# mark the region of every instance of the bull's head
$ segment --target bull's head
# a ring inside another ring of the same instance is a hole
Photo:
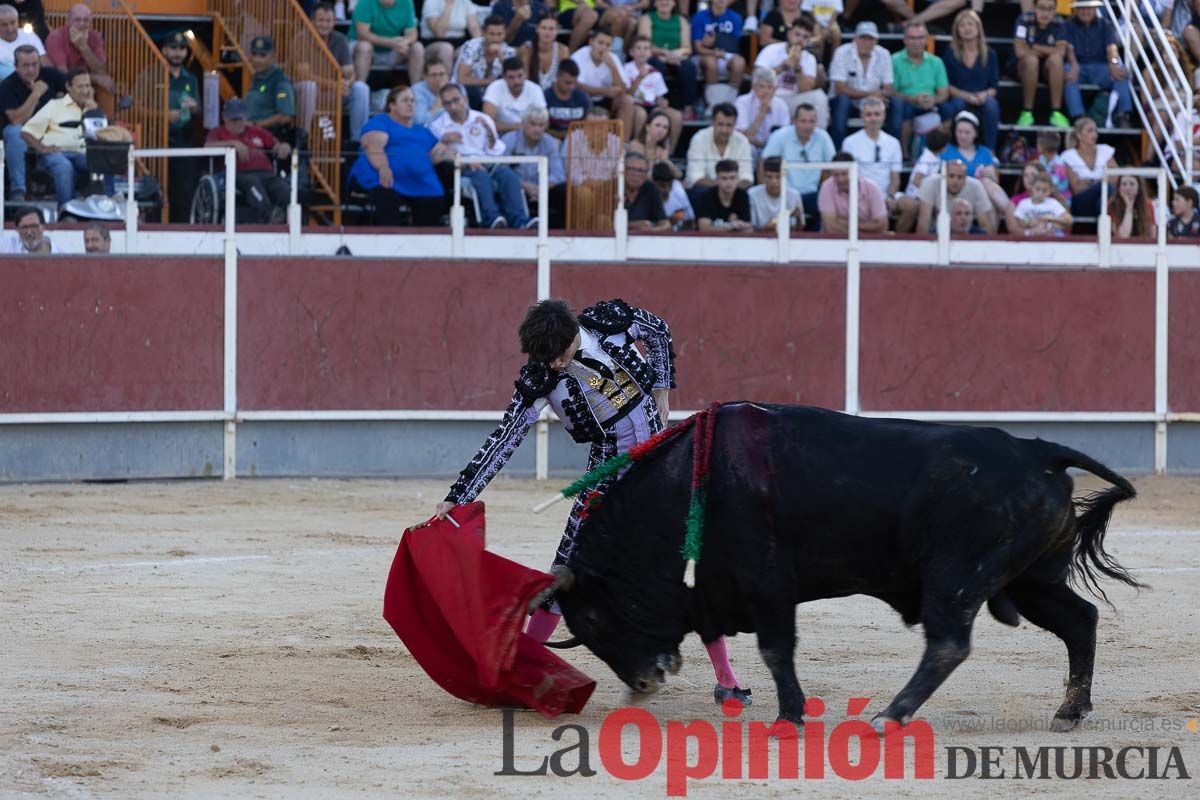
[[[656,692],[665,682],[668,674],[677,674],[683,662],[678,648],[688,629],[683,614],[663,616],[653,613],[646,617],[647,608],[634,596],[622,595],[619,585],[589,571],[574,572],[559,566],[555,588],[557,600],[573,636],[568,640],[555,644],[561,648],[582,644],[602,660],[636,693]]]

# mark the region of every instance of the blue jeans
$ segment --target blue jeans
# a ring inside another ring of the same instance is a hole
[[[471,182],[478,200],[481,215],[480,224],[489,227],[502,213],[510,227],[519,228],[528,223],[531,218],[526,215],[521,184],[515,172],[508,165],[496,165],[489,171],[485,169],[468,169],[463,172],[463,177]]]
[[[656,58],[649,59],[649,63],[665,75],[675,74],[678,78],[679,88],[680,107],[685,108],[693,107],[699,97],[699,79],[696,63],[690,57],[682,60],[677,66],[669,65],[660,59]]]
[[[369,114],[370,90],[367,83],[360,81],[354,81],[349,84],[348,92],[349,138],[353,141],[358,141],[363,127],[367,122]]]
[[[4,126],[3,137],[5,152],[5,165],[10,178],[11,191],[18,191],[24,193],[26,189],[26,172],[25,161],[27,146],[21,135],[21,125],[10,124]]]
[[[851,98],[843,95],[837,95],[830,98],[830,120],[829,133],[833,141],[835,148],[840,150],[841,145],[848,132],[848,124],[853,106]]]
[[[915,105],[896,97],[892,97],[888,106],[885,131],[899,140],[901,137],[903,123],[911,120],[924,112]]]
[[[1132,111],[1132,100],[1129,80],[1112,81],[1107,63],[1084,63],[1079,65],[1079,80],[1070,80],[1072,72],[1070,63],[1064,66],[1064,80],[1063,95],[1068,115],[1072,120],[1086,113],[1081,93],[1080,82],[1100,85],[1101,89],[1115,91],[1118,99],[1115,113],[1128,113]]]
[[[965,109],[979,117],[981,129],[981,142],[995,153],[1000,115],[1000,107],[995,97],[989,97],[982,106],[969,105],[964,98],[953,97],[946,102],[938,105],[938,111],[944,121],[952,120],[959,112]]]
[[[80,151],[66,152],[59,152],[39,155],[38,159],[41,166],[52,174],[55,187],[56,200],[61,205],[71,200],[75,195],[75,190],[77,174],[88,174],[86,163],[86,154]]]

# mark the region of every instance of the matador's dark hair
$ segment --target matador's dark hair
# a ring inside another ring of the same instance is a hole
[[[571,345],[579,330],[579,325],[575,315],[566,300],[553,299],[540,302],[530,308],[519,329],[521,352],[527,354],[532,362],[548,363],[563,353]]]

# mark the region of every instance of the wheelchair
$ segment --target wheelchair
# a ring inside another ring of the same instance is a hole
[[[226,175],[223,166],[223,160],[219,162],[210,164],[210,171],[199,178],[192,199],[190,215],[190,222],[194,224],[211,225],[224,224],[225,205]],[[235,188],[235,223],[242,224],[250,222],[249,214],[250,210],[243,201],[242,192]],[[290,182],[290,176],[286,169],[280,170],[278,160],[276,166],[276,174]]]

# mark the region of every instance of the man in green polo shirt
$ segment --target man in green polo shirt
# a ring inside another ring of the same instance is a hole
[[[892,55],[894,84],[888,117],[887,132],[900,139],[904,153],[909,151],[914,118],[927,113],[937,114],[937,104],[945,102],[950,95],[946,70],[942,59],[926,50],[929,37],[925,24],[918,22],[911,22],[906,25],[904,35],[904,49]]]
[[[292,83],[275,61],[273,39],[269,36],[257,36],[251,42],[249,59],[253,72],[250,88],[245,97],[249,122],[270,132],[277,138],[288,143],[293,142],[295,123],[295,103]]]
[[[186,36],[179,31],[168,36],[162,45],[162,51],[168,65],[168,146],[172,148],[194,147],[194,134],[193,115],[199,111],[200,87],[195,74],[185,67],[190,50]],[[199,175],[199,164],[196,158],[171,158],[168,165],[169,175],[168,185],[169,221],[174,222],[189,222],[193,192]]]
[[[417,20],[412,0],[358,0],[353,12],[348,37],[354,44],[355,80],[367,82],[372,67],[392,68],[406,63],[410,86],[423,79],[425,51],[422,43],[418,41]]]

